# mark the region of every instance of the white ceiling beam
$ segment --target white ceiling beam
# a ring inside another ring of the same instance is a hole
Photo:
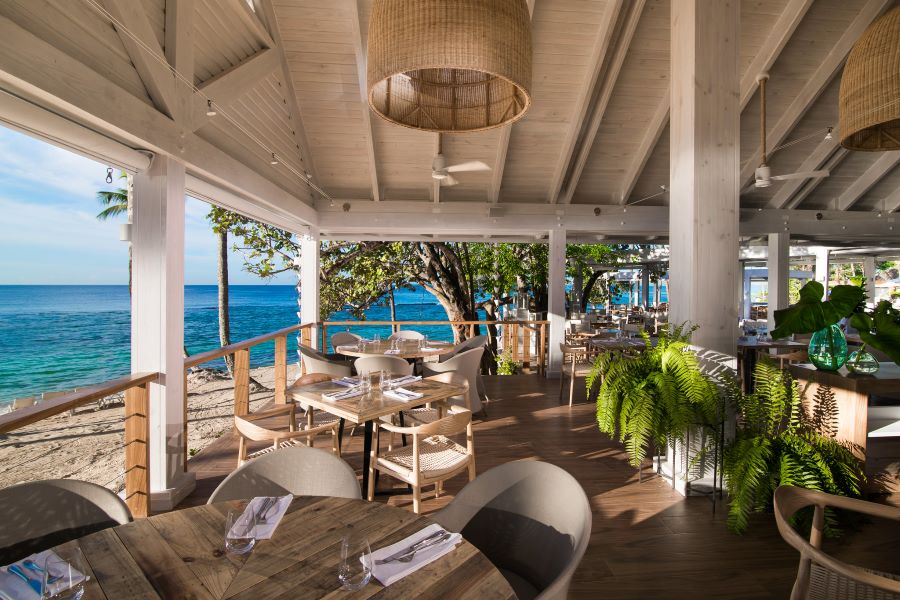
[[[194,0],[166,0],[165,7],[165,57],[171,68],[191,82],[194,82],[194,60],[193,23],[195,11],[195,5]],[[191,105],[193,98],[193,89],[180,80],[175,83],[176,121],[183,126],[190,127],[191,123],[187,122],[192,113]]]
[[[497,151],[492,172],[492,177],[491,186],[489,190],[489,198],[490,202],[495,203],[499,202],[504,170],[506,163],[509,144],[513,123],[500,128]],[[529,15],[533,18],[534,9],[536,0],[527,0]]]
[[[207,108],[207,98],[211,99],[215,108],[220,109],[226,109],[261,80],[273,73],[280,66],[277,51],[266,48],[260,50],[237,64],[200,84],[194,101],[193,130],[195,131],[206,125],[211,117],[206,116]]]
[[[256,11],[250,7],[246,0],[231,0],[231,4],[235,5],[235,10],[239,18],[252,32],[260,44],[266,48],[274,48],[276,44],[271,35],[264,25],[260,20]]]
[[[767,133],[767,144],[772,148],[779,146],[786,138],[824,90],[841,68],[853,45],[872,22],[893,0],[868,0],[860,11],[811,76],[807,78],[806,83],[772,128]],[[739,182],[742,187],[753,179],[755,170],[760,165],[762,150],[758,148],[742,167]]]
[[[578,147],[577,157],[567,177],[558,181],[561,187],[565,180],[565,190],[562,194],[562,201],[567,204],[571,202],[594,144],[595,139],[610,100],[636,30],[645,4],[644,0],[634,0],[626,4],[627,10],[622,17],[620,34],[617,40],[615,51],[607,65],[605,76],[596,103],[593,107],[589,123],[577,143]],[[559,202],[559,188],[555,188],[556,195],[551,199],[554,203]]]
[[[610,53],[610,45],[624,24],[619,18],[623,8],[622,0],[608,1],[596,34],[587,70],[572,113],[573,117],[564,139],[550,187],[548,201],[554,204],[558,201],[566,175],[570,170],[571,159],[577,142],[585,129],[585,123],[590,117],[592,100],[600,101],[597,85]],[[642,10],[643,1],[639,1],[640,6]]]
[[[172,118],[177,118],[176,78],[165,60],[165,55],[144,10],[142,3],[129,0],[103,0],[103,4],[112,17],[125,28],[113,24],[119,37],[150,97],[157,109]]]
[[[351,11],[352,15],[353,37],[356,60],[364,130],[366,137],[366,147],[373,201],[379,202],[381,198],[374,141],[374,132],[371,121],[371,111],[369,107],[367,95],[367,31],[362,30],[361,23],[362,19],[360,11],[364,9],[365,3],[361,0],[357,0]]]
[[[892,213],[900,211],[900,185],[887,197],[883,201],[884,210],[889,213]]]
[[[855,179],[837,199],[837,208],[840,210],[848,210],[872,187],[876,184],[892,170],[900,161],[900,152],[881,152],[878,159],[859,177]]]
[[[799,206],[826,178],[814,178],[805,180],[798,180],[800,184],[799,190],[794,191],[787,203],[779,208],[793,209]],[[845,158],[850,152],[842,147],[838,147],[837,149],[827,161],[818,168],[832,172]]]
[[[249,198],[263,206],[297,220],[314,223],[317,218],[315,211],[309,204],[309,192],[304,189],[304,198],[273,183],[270,177],[261,173],[273,169],[266,164],[261,164],[255,169],[245,160],[236,159],[196,135],[187,133],[168,117],[69,55],[4,17],[0,17],[0,87],[55,113],[61,115],[134,148],[142,148],[158,154],[167,154],[183,162],[192,174]]]
[[[831,157],[839,146],[839,134],[834,130],[831,140],[822,140],[812,152],[795,171],[802,172],[819,170],[822,164]],[[795,179],[777,183],[778,190],[768,203],[768,207],[778,209],[787,207],[794,196],[808,181],[804,179]]]
[[[667,89],[651,120],[649,125],[642,138],[634,159],[625,171],[625,176],[618,200],[620,204],[625,204],[632,192],[658,141],[669,121],[670,103],[670,89]]]

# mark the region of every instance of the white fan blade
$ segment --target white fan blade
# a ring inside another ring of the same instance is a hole
[[[828,177],[831,173],[827,170],[820,170],[818,171],[811,171],[794,173],[782,175],[777,175],[771,176],[771,180],[789,180],[813,178],[819,178]]]
[[[491,167],[480,161],[470,161],[446,167],[446,172],[460,172],[483,171],[490,171]]]
[[[448,176],[440,181],[441,186],[452,186],[456,185],[460,182],[451,175],[448,175]]]

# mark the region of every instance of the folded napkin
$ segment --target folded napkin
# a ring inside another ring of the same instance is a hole
[[[421,380],[423,378],[420,376],[409,375],[387,380],[387,383],[394,386],[399,385],[403,385]]]
[[[343,378],[331,381],[331,383],[344,387],[353,387],[360,384],[359,379],[354,377],[343,377]]]
[[[349,350],[353,351],[358,350],[359,346],[355,344],[348,344],[344,345],[340,345],[335,348],[335,351],[345,350]]]
[[[397,355],[401,353],[401,349],[389,349],[384,352],[385,355]]]
[[[322,399],[329,401],[335,401],[352,398],[353,397],[363,395],[365,392],[358,387],[354,387],[348,389],[330,393],[322,393]]]
[[[394,544],[372,551],[373,575],[383,586],[388,586],[452,551],[462,540],[461,534],[457,533],[450,534],[448,538],[435,544],[423,548],[415,553],[409,562],[394,560],[380,564],[378,562],[393,556],[428,538],[433,535],[445,532],[438,524],[432,524],[418,532]]]
[[[42,588],[44,575],[43,570],[48,558],[57,561],[63,560],[51,550],[46,550],[32,555],[22,560],[0,569],[0,598],[9,598],[17,600],[40,600],[42,596],[40,592]],[[51,586],[53,595],[68,589],[70,581],[66,576]],[[74,585],[88,579],[84,574],[72,568],[72,584]],[[28,583],[13,571],[17,571],[29,579]],[[60,575],[54,570],[52,575]]]
[[[445,347],[426,346],[419,349],[422,351],[427,352],[431,352],[440,351],[445,349]]]
[[[408,390],[401,387],[383,390],[382,395],[390,398],[405,401],[422,398],[424,394],[417,392]]]
[[[291,493],[277,498],[275,504],[270,507],[263,516],[265,517],[265,522],[257,522],[251,533],[255,540],[266,539],[270,539],[292,501],[293,497]],[[250,519],[252,514],[257,514],[262,508],[268,497],[255,497],[248,504],[246,509],[238,519],[233,527],[246,523]],[[229,537],[232,537],[231,532],[228,533]]]

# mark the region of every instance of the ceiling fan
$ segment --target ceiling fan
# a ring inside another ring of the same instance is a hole
[[[446,159],[442,153],[442,139],[441,134],[438,134],[437,154],[435,156],[432,163],[432,177],[440,186],[451,186],[456,185],[460,182],[451,174],[453,173],[486,171],[490,171],[492,168],[482,161],[470,161],[448,166],[446,163]]]
[[[772,181],[777,181],[803,179],[820,178],[829,176],[830,172],[827,170],[808,171],[778,175],[772,175],[767,161],[766,142],[766,84],[769,77],[767,73],[763,73],[758,76],[757,80],[760,87],[760,101],[761,137],[762,159],[760,166],[756,169],[754,187],[761,188],[769,187]]]

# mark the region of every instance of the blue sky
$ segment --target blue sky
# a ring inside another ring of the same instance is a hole
[[[125,217],[101,222],[94,217],[102,208],[96,198],[97,190],[120,187],[117,178],[112,185],[105,184],[106,166],[9,129],[0,127],[0,221],[2,228],[0,239],[0,285],[13,284],[127,284],[127,243],[119,241],[119,225]],[[216,280],[216,240],[205,217],[210,206],[194,198],[187,198],[185,229],[185,284],[214,284]],[[242,257],[232,251],[229,261],[230,284],[265,283],[242,270]],[[295,280],[292,274],[283,274],[271,279],[270,283],[293,284]]]

